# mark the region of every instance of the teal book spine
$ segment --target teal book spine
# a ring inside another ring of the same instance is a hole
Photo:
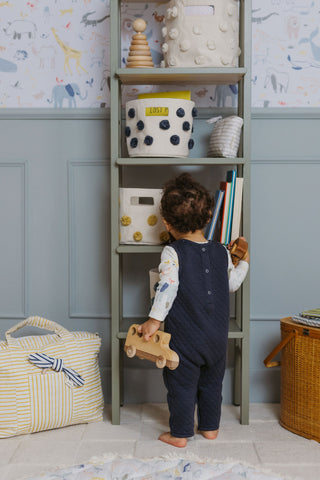
[[[230,196],[228,214],[226,233],[225,243],[227,244],[230,243],[231,239],[232,220],[233,214],[234,203],[235,187],[237,173],[236,170],[228,170],[226,179],[229,184],[230,182]]]

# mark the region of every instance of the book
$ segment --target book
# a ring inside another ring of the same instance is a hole
[[[220,243],[225,244],[226,244],[226,234],[228,215],[230,197],[230,193],[231,185],[229,182],[223,181],[221,182],[220,183],[220,189],[225,192],[224,193],[224,198],[222,212],[221,230],[220,239]]]
[[[213,214],[211,221],[209,225],[207,236],[207,240],[212,240],[213,238],[218,219],[222,204],[223,204],[224,192],[225,191],[219,190],[218,189],[215,195],[215,206]]]
[[[318,317],[308,317],[300,315],[292,315],[291,318],[294,321],[306,325],[319,328],[320,326],[320,318]]]
[[[153,98],[171,98],[180,99],[191,100],[191,91],[187,90],[185,91],[176,91],[164,92],[146,93],[138,94],[138,99]]]
[[[228,214],[226,232],[226,239],[224,243],[229,244],[231,240],[231,237],[232,221],[234,204],[235,186],[237,174],[236,170],[229,170],[226,175],[226,179],[230,184],[230,196]]]
[[[300,313],[300,316],[308,318],[312,318],[320,320],[320,308],[314,308],[316,309],[307,310]]]
[[[242,205],[243,183],[243,178],[241,177],[237,177],[236,180],[235,188],[234,203],[232,223],[231,236],[231,241],[236,239],[239,237],[240,233],[241,214],[242,210]]]

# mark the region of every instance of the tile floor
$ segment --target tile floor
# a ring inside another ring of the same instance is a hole
[[[15,480],[50,470],[54,467],[82,463],[94,456],[101,456],[106,452],[122,455],[133,455],[141,458],[165,455],[173,452],[182,456],[189,453],[202,457],[209,457],[218,461],[236,460],[262,467],[270,471],[303,480],[320,480],[320,444],[291,433],[279,425],[280,406],[276,404],[250,404],[250,425],[246,426],[239,423],[239,408],[231,405],[223,405],[220,433],[217,440],[210,441],[197,434],[189,441],[185,449],[178,449],[156,440],[160,433],[168,430],[168,414],[166,404],[140,404],[138,405],[127,405],[121,408],[121,426],[111,425],[110,416],[110,406],[106,406],[103,422],[81,425],[0,440],[0,480]]]

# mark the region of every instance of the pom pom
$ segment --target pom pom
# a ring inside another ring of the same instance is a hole
[[[160,129],[166,130],[170,128],[170,124],[168,120],[162,120],[159,124]]]
[[[196,65],[204,65],[206,61],[206,57],[204,55],[200,55],[196,57],[195,57],[194,61]]]
[[[130,136],[131,132],[131,130],[129,126],[126,126],[125,131],[125,136],[128,137]]]
[[[149,226],[153,226],[157,224],[158,219],[156,215],[153,214],[148,217],[147,222]]]
[[[189,139],[188,143],[188,147],[190,151],[194,146],[194,141],[193,139]]]
[[[153,141],[153,137],[152,137],[148,135],[147,135],[144,140],[144,143],[149,146],[150,145],[152,145]]]
[[[180,137],[177,135],[172,135],[170,138],[170,142],[174,145],[178,145],[180,142]]]
[[[171,15],[174,19],[175,18],[178,16],[178,10],[176,6],[173,6],[172,9]]]
[[[167,59],[168,65],[172,67],[176,66],[177,63],[176,58],[174,55],[170,55]]]
[[[168,33],[170,39],[174,40],[178,37],[179,33],[178,29],[174,28],[172,28]]]
[[[179,44],[180,51],[185,52],[189,50],[191,46],[189,41],[185,39]]]
[[[143,130],[144,128],[144,122],[141,120],[140,119],[137,123],[137,129],[139,130]]]
[[[131,139],[130,144],[131,148],[136,148],[138,144],[138,139],[135,137]]]
[[[178,108],[176,112],[176,115],[181,118],[185,116],[185,112],[183,108]]]
[[[190,129],[190,123],[188,121],[184,121],[186,122],[183,122],[183,126],[182,127],[184,131],[189,131]]]
[[[121,224],[124,226],[128,226],[130,225],[132,221],[130,217],[131,216],[123,215],[121,218]]]
[[[133,239],[137,242],[141,241],[143,237],[142,233],[140,231],[136,231],[133,235]]]
[[[168,44],[167,43],[163,43],[161,48],[163,53],[167,53],[169,48]]]
[[[129,119],[130,118],[134,118],[135,116],[135,110],[134,108],[130,108],[128,112]]]
[[[194,107],[193,106],[192,113],[192,117],[197,117],[198,116],[198,112],[196,108]]]

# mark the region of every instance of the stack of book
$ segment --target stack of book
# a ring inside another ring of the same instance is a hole
[[[219,241],[226,245],[239,237],[240,233],[241,214],[242,206],[243,178],[237,176],[237,170],[228,170],[225,181],[220,182],[220,188],[215,195],[215,206],[212,219],[207,230],[206,239],[212,240],[218,225],[220,225],[220,232]]]
[[[296,315],[292,316],[292,320],[296,321],[296,322],[315,327],[320,327],[320,308],[316,308],[316,309],[309,310],[301,312],[299,315]]]

